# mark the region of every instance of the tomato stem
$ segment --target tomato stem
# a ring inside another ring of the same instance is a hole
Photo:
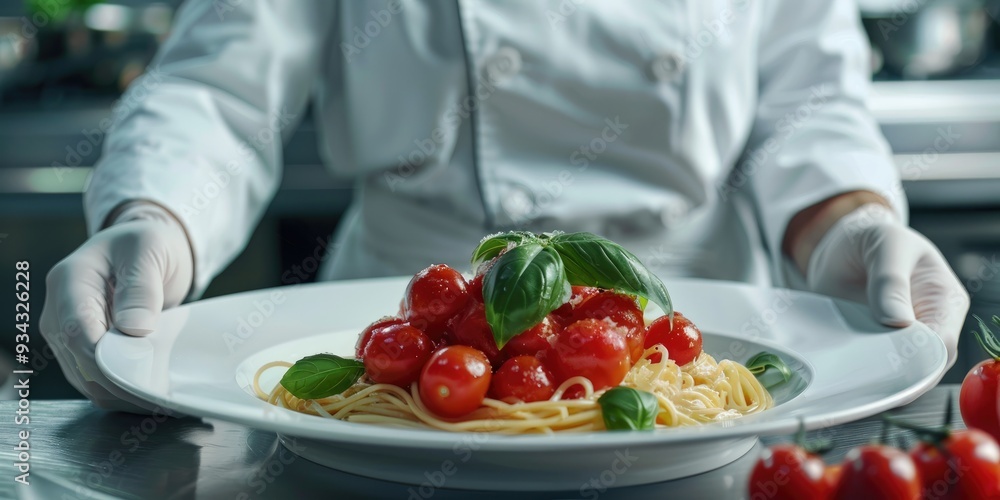
[[[995,335],[983,320],[979,316],[974,314],[973,316],[979,325],[981,331],[971,330],[980,345],[995,361],[1000,361],[1000,342]],[[992,319],[997,326],[1000,326],[1000,317],[994,315]]]
[[[884,415],[883,422],[897,427],[911,431],[922,441],[935,446],[940,449],[943,449],[943,443],[951,436],[951,420],[953,413],[953,402],[950,392],[947,399],[944,417],[944,421],[939,428],[930,428],[899,420],[889,415]]]
[[[808,453],[818,455],[822,455],[830,451],[834,448],[832,439],[828,438],[806,440],[806,432],[803,419],[799,419],[799,426],[794,439],[795,444],[797,445]]]

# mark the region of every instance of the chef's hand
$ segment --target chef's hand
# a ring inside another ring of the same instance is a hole
[[[107,379],[98,368],[95,358],[95,346],[112,324],[125,334],[143,336],[152,332],[162,309],[178,305],[187,295],[193,281],[193,259],[188,239],[182,226],[169,212],[150,202],[130,202],[114,219],[112,225],[95,234],[79,248],[52,268],[46,279],[47,290],[39,328],[54,352],[66,377],[73,386],[103,409],[148,413],[157,411],[156,405],[130,395]]]
[[[869,304],[876,320],[890,327],[904,327],[916,320],[925,324],[943,338],[949,354],[949,366],[956,359],[958,338],[970,305],[969,295],[938,249],[925,237],[903,224],[882,199],[871,193],[866,193],[849,201],[841,199],[813,214],[813,232],[825,229],[818,238],[809,239],[809,228],[790,252],[804,274],[809,289],[819,293]]]

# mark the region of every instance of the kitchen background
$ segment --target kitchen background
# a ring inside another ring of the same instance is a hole
[[[33,272],[32,315],[36,323],[43,303],[44,272],[86,239],[80,196],[104,138],[99,126],[129,82],[139,76],[168,32],[177,1],[157,2],[141,0],[0,0],[0,263],[29,258]],[[862,18],[873,47],[872,71],[875,82],[871,106],[893,148],[911,207],[911,224],[939,246],[971,292],[972,312],[984,317],[1000,313],[1000,145],[1000,30],[997,25],[1000,1],[960,0],[864,0]],[[349,182],[332,178],[320,165],[312,120],[307,116],[285,149],[285,174],[280,190],[245,251],[208,289],[206,297],[303,281],[293,270],[301,269],[311,280],[316,270],[315,252],[335,228],[353,195]],[[32,398],[76,397],[75,391],[62,381],[57,369],[41,369],[32,382]],[[985,357],[969,334],[961,342],[958,363],[944,380],[957,383],[974,363]],[[13,310],[13,297],[0,298],[0,310]],[[13,330],[0,338],[0,348],[11,346]],[[41,349],[41,336],[33,335],[32,349]]]

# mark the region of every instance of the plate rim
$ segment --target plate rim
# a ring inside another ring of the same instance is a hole
[[[330,442],[341,442],[393,448],[451,448],[471,435],[483,435],[479,448],[494,451],[524,451],[526,446],[543,446],[552,451],[585,448],[614,448],[624,446],[661,446],[673,443],[792,433],[802,423],[808,430],[837,425],[867,417],[912,401],[938,383],[947,369],[947,352],[942,339],[922,323],[916,322],[895,332],[921,328],[931,335],[937,348],[945,354],[937,365],[918,381],[905,389],[883,398],[863,405],[801,417],[783,416],[771,421],[762,421],[744,425],[726,426],[722,423],[686,427],[679,433],[677,428],[665,428],[652,431],[599,432],[554,434],[504,435],[470,432],[455,432],[432,429],[407,429],[348,422],[323,420],[330,424],[346,427],[335,435],[310,427],[288,430],[289,421],[250,418],[243,412],[224,412],[212,406],[200,407],[150,394],[131,381],[121,377],[108,363],[113,338],[135,339],[112,328],[98,343],[95,355],[99,368],[114,383],[131,394],[185,415],[224,420],[283,435]],[[858,304],[799,290],[758,286],[746,283],[694,278],[675,278],[668,281],[676,284],[682,282],[711,286],[732,287],[773,292],[782,291],[837,303]],[[191,306],[206,307],[217,303],[291,287],[286,286],[261,289],[210,298],[183,305],[162,313],[166,315],[180,308]],[[343,286],[365,283],[393,282],[411,278],[398,276],[291,285],[298,289],[336,285]],[[375,443],[369,432],[353,433],[352,429],[374,429],[379,433]],[[234,389],[243,391],[234,381]],[[298,414],[303,417],[320,418],[310,415]],[[795,353],[808,362],[808,357]],[[253,355],[249,352],[243,359]]]

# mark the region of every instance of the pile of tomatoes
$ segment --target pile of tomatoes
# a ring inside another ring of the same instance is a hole
[[[822,459],[796,444],[777,445],[764,452],[751,474],[749,485],[749,499],[754,500],[808,499],[854,500],[872,498],[891,500],[949,499],[956,500],[1000,499],[1000,447],[991,435],[981,430],[970,429],[954,431],[942,430],[939,441],[923,441],[908,452],[882,444],[864,445],[851,450],[842,464],[827,467]]]
[[[367,377],[373,382],[391,384],[406,388],[416,382],[421,399],[428,410],[442,417],[458,418],[480,407],[486,396],[509,402],[531,402],[550,399],[562,382],[576,376],[587,377],[597,391],[619,385],[631,367],[648,347],[660,343],[667,348],[670,358],[680,365],[692,362],[702,351],[701,332],[686,318],[676,312],[672,324],[666,315],[646,325],[637,298],[610,290],[574,286],[569,300],[534,326],[511,339],[502,349],[498,347],[486,318],[482,295],[483,279],[491,266],[491,262],[480,267],[475,277],[467,281],[461,273],[446,265],[433,265],[417,273],[408,285],[397,316],[383,318],[365,328],[356,347],[356,356],[363,361]],[[583,387],[574,384],[562,397],[568,399],[582,397]]]

